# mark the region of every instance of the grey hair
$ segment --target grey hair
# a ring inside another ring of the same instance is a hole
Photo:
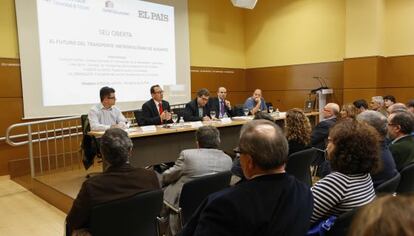
[[[377,111],[367,110],[357,115],[356,120],[365,122],[375,128],[382,137],[384,137],[387,133],[387,118],[381,113]]]
[[[243,125],[241,132],[239,143],[239,148],[241,153],[245,153],[250,155],[254,163],[263,170],[270,170],[282,166],[287,162],[288,154],[288,143],[281,129],[273,122],[261,119],[259,120],[253,120]]]
[[[373,96],[372,99],[373,101],[381,105],[382,107],[384,104],[384,100],[382,96]]]
[[[218,129],[216,127],[212,126],[203,126],[199,128],[198,128],[196,132],[196,137],[198,144],[200,148],[218,148],[220,145],[221,140],[220,139],[220,133]]]
[[[104,159],[112,166],[119,166],[127,162],[129,158],[130,152],[132,150],[133,144],[131,140],[128,136],[127,132],[119,128],[112,128],[107,130],[101,138],[100,149]]]

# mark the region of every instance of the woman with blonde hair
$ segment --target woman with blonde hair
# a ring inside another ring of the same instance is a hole
[[[357,108],[352,104],[351,103],[349,104],[344,104],[340,112],[341,116],[341,119],[349,118],[351,119],[355,119],[358,114],[359,113]]]
[[[308,118],[302,110],[297,108],[293,108],[286,112],[285,129],[286,138],[287,138],[289,146],[289,155],[296,152],[309,148],[310,143],[311,131],[311,127],[310,122]]]

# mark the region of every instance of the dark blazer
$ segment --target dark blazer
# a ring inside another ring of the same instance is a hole
[[[414,162],[414,137],[410,135],[400,139],[396,142],[390,145],[389,148],[391,152],[395,162],[397,170],[399,171],[409,164],[413,162]]]
[[[142,106],[142,115],[140,124],[145,125],[159,125],[161,124],[160,115],[158,111],[158,108],[155,103],[153,99],[148,100],[150,101],[145,102]],[[170,106],[168,102],[164,100],[162,100],[162,106],[164,111],[172,112],[171,111]],[[163,121],[163,123],[170,123],[174,122],[171,120],[167,120],[169,121]]]
[[[210,98],[208,103],[210,107],[210,109],[215,111],[216,113],[216,118],[219,118],[220,110],[219,98],[217,97],[214,97]],[[224,103],[224,107],[225,111],[226,112],[228,117],[230,117],[234,116],[233,108],[232,110],[231,108],[229,109]]]
[[[100,204],[114,200],[130,197],[140,192],[152,190],[160,188],[158,180],[154,172],[140,168],[134,168],[128,164],[125,164],[119,167],[110,167],[101,174],[91,177],[84,182],[77,197],[74,201],[71,209],[66,218],[67,228],[70,234],[73,230],[89,227],[91,212],[92,208]]]
[[[311,143],[312,147],[315,147],[319,149],[325,149],[326,147],[326,141],[328,137],[329,131],[330,128],[336,123],[337,119],[338,118],[334,118],[330,119],[324,120],[317,124],[312,131],[311,138]]]
[[[233,187],[225,189],[219,192],[211,194],[201,205],[193,215],[183,230],[182,235],[197,235],[243,236],[258,235],[262,236],[273,235],[305,235],[308,229],[313,208],[313,200],[311,191],[305,184],[300,182],[290,175],[285,173],[279,174],[261,176],[238,184]]]
[[[395,176],[398,172],[392,155],[386,143],[386,141],[382,141],[380,145],[381,147],[381,151],[382,169],[377,173],[371,175],[374,186],[374,188],[391,178]]]
[[[187,103],[185,107],[184,116],[184,120],[187,121],[200,121],[203,119],[199,117],[199,113],[197,101],[197,98]],[[203,117],[206,116],[210,116],[210,108],[208,102],[203,108]]]
[[[306,149],[310,147],[302,143],[295,140],[288,140],[289,151],[289,155],[293,154],[293,153],[301,151]]]

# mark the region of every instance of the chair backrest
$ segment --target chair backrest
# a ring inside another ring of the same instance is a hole
[[[198,207],[206,197],[210,194],[221,190],[229,186],[231,177],[231,172],[229,171],[219,173],[201,177],[191,181],[184,184],[181,192],[179,206],[182,210],[182,214],[181,218],[183,225],[187,222]]]
[[[334,224],[330,230],[326,232],[326,235],[329,236],[329,235],[336,236],[346,236],[350,227],[354,216],[357,212],[359,208],[356,208],[352,210],[342,214],[335,220]]]
[[[179,120],[178,118],[177,122],[180,122],[180,119],[184,117],[185,109],[185,107],[175,107],[177,108],[173,108],[172,110],[176,115],[177,113]]]
[[[139,126],[143,126],[145,125],[145,121],[143,120],[142,109],[138,109],[133,111],[134,113],[135,118],[137,123]]]
[[[129,198],[109,202],[98,205],[92,209],[90,228],[92,235],[97,236],[115,235],[120,236],[154,236],[158,234],[158,231],[156,218],[160,213],[163,201],[163,190],[157,190],[141,193]]]
[[[401,177],[400,173],[397,173],[395,176],[379,185],[375,188],[376,193],[392,193],[396,192],[397,189],[401,179]]]
[[[405,167],[400,171],[401,177],[401,179],[396,192],[399,194],[404,193],[414,193],[414,163],[410,163],[409,165]]]
[[[233,107],[234,116],[244,116],[243,106],[245,105],[242,104],[238,104]]]
[[[310,166],[314,159],[317,151],[318,150],[311,148],[304,150],[291,154],[288,158],[288,161],[286,167],[286,172],[294,176],[299,180],[305,183],[309,186],[311,186],[312,182],[310,170]]]

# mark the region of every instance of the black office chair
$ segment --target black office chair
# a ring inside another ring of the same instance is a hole
[[[81,147],[82,151],[82,161],[84,166],[86,170],[90,168],[93,164],[95,156],[99,158],[101,158],[99,143],[95,137],[87,134],[90,130],[90,126],[89,122],[88,115],[81,115],[81,124],[83,136],[82,141]]]
[[[134,113],[135,118],[138,125],[139,126],[144,126],[145,124],[145,122],[142,115],[142,109],[138,109],[133,111]]]
[[[172,112],[176,114],[177,114],[177,115],[179,119],[178,118],[177,122],[180,122],[180,119],[184,117],[185,109],[185,107],[175,107],[177,108],[172,108]]]
[[[286,167],[286,172],[294,176],[299,180],[305,183],[309,186],[312,186],[312,181],[310,169],[311,164],[313,161],[315,157],[317,150],[312,148],[310,148],[305,150],[293,153],[288,157],[288,161]]]
[[[269,107],[272,106],[273,108],[273,106],[272,102],[266,102],[267,112],[269,112]]]
[[[379,185],[375,188],[376,193],[395,193],[397,189],[401,179],[401,177],[400,173],[397,173],[395,176]]]
[[[90,231],[93,236],[114,236],[112,235],[121,236],[157,236],[159,231],[157,219],[162,207],[163,197],[163,193],[162,189],[141,193],[129,198],[108,202],[95,207],[92,209],[90,226]]]
[[[244,116],[244,112],[243,109],[244,105],[242,104],[238,104],[233,107],[234,116]]]
[[[164,204],[176,213],[177,213],[179,218],[181,222],[181,227],[190,219],[192,215],[196,210],[205,198],[210,194],[221,190],[229,186],[231,177],[231,172],[229,171],[219,173],[201,177],[191,181],[184,184],[180,195],[179,208],[177,208],[164,200]]]
[[[401,177],[400,183],[399,184],[397,190],[396,189],[397,194],[412,193],[414,193],[414,163],[411,163],[405,167],[400,171]]]
[[[352,210],[345,213],[344,213],[337,218],[334,223],[330,230],[326,232],[326,235],[329,236],[346,236],[350,227],[354,216],[357,212],[359,209],[360,208],[356,208]]]

